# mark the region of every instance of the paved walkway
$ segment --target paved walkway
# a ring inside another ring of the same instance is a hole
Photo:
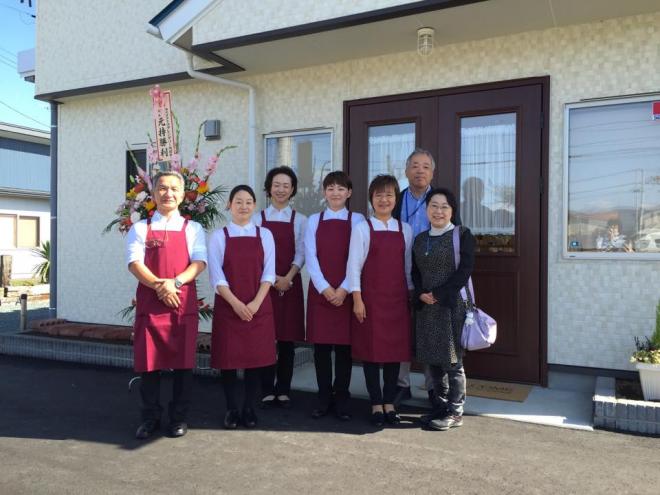
[[[2,299],[0,307],[0,333],[15,333],[19,327],[20,319],[20,305],[15,301],[10,298]],[[49,300],[30,300],[28,297],[28,321],[32,320],[36,320],[49,318]]]
[[[194,406],[190,416],[191,432],[181,440],[161,437],[145,443],[132,439],[137,420],[138,393],[126,390],[131,371],[0,356],[0,494],[123,494],[322,493],[436,493],[453,494],[617,493],[658,494],[660,439],[605,432],[584,432],[470,416],[463,427],[445,433],[421,431],[417,422],[419,411],[405,408],[402,426],[376,431],[366,424],[367,402],[353,401],[354,421],[342,424],[333,418],[314,420],[309,417],[315,396],[295,391],[293,409],[261,412],[258,430],[226,432],[219,427],[224,408],[218,382],[196,376]]]

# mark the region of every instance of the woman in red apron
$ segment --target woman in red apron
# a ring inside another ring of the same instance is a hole
[[[348,411],[349,387],[351,378],[352,364],[350,344],[350,327],[352,315],[352,299],[348,297],[348,283],[346,279],[346,266],[352,227],[365,219],[361,214],[349,212],[346,208],[346,202],[353,192],[350,178],[342,171],[328,173],[323,181],[324,195],[328,208],[310,217],[305,233],[305,257],[310,278],[307,303],[307,340],[314,344],[314,358],[318,388],[319,405],[312,413],[312,417],[319,418],[328,414],[333,408],[338,418],[345,421],[351,417]],[[333,348],[335,353],[335,377],[333,386],[332,354]]]
[[[248,429],[257,425],[257,419],[254,409],[261,369],[275,363],[275,332],[272,307],[268,292],[275,279],[275,249],[272,234],[266,229],[255,226],[250,220],[256,205],[255,193],[249,186],[239,185],[231,191],[228,205],[233,221],[222,229],[218,229],[212,234],[209,244],[209,271],[211,284],[216,293],[212,329],[211,366],[220,370],[227,406],[223,427],[234,430],[240,421]],[[237,369],[244,369],[244,399],[241,414],[237,406]]]
[[[196,343],[198,328],[197,296],[194,280],[206,267],[206,251],[204,231],[199,224],[183,219],[178,210],[184,194],[184,180],[177,172],[163,172],[156,175],[152,194],[158,210],[151,218],[134,224],[127,237],[127,259],[130,271],[139,281],[136,296],[136,314],[134,328],[134,369],[141,374],[142,423],[136,432],[136,437],[143,440],[152,436],[159,427],[162,408],[160,404],[160,370],[174,369],[173,396],[169,406],[169,434],[174,437],[184,436],[187,431],[186,416],[189,407],[192,381],[192,369],[195,365]]]
[[[297,192],[297,177],[290,167],[281,166],[268,171],[265,181],[265,190],[272,205],[253,217],[253,222],[266,228],[272,232],[276,248],[276,280],[269,292],[273,308],[277,342],[277,365],[264,370],[262,377],[262,407],[267,407],[275,402],[284,407],[290,407],[290,390],[293,373],[295,350],[295,341],[305,341],[304,314],[304,298],[300,271],[304,263],[304,232],[306,217],[291,208],[288,203]]]
[[[369,185],[369,198],[375,215],[353,228],[351,236],[349,258],[347,267],[350,290],[353,297],[353,318],[351,326],[352,357],[362,361],[366,383],[372,406],[371,423],[381,427],[385,421],[395,425],[401,421],[394,406],[400,362],[411,360],[411,336],[409,302],[409,292],[413,287],[410,276],[412,233],[410,226],[391,217],[399,190],[396,178],[389,175],[379,175]],[[383,389],[380,384],[380,368],[381,362],[383,367]]]

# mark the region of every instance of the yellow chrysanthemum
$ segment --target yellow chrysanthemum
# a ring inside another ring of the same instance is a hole
[[[150,211],[155,208],[156,205],[155,204],[153,200],[148,200],[144,205],[147,210]]]

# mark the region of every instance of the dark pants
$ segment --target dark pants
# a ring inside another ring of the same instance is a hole
[[[318,394],[320,404],[322,408],[328,408],[331,404],[335,402],[340,405],[346,404],[350,396],[349,387],[351,378],[352,368],[351,350],[350,345],[314,344],[314,359],[317,381],[319,390]],[[333,347],[335,352],[334,375],[334,384],[333,386],[332,353]]]
[[[238,410],[237,389],[238,380],[237,375],[237,370],[233,369],[230,370],[224,369],[221,372],[221,377],[226,403],[227,410]],[[244,390],[243,409],[249,409],[254,408],[254,404],[256,399],[261,368],[244,369]]]
[[[383,386],[381,392],[380,377],[380,363],[367,362],[363,362],[363,367],[367,389],[369,394],[372,405],[393,404],[397,390],[397,383],[400,367],[400,363],[383,363]]]
[[[434,389],[436,393],[440,407],[444,407],[447,413],[451,415],[460,416],[463,414],[466,392],[466,378],[463,363],[460,361],[453,365],[446,367],[431,365],[430,369],[434,384]]]
[[[290,391],[294,365],[295,351],[295,343],[287,341],[277,341],[277,364],[268,367],[262,368],[262,396],[273,395],[290,395]]]
[[[168,413],[170,422],[182,422],[186,420],[186,416],[189,409],[192,389],[192,370],[188,369],[179,369],[172,372],[173,382],[173,386],[172,399],[168,406]],[[153,371],[141,373],[140,393],[142,401],[141,417],[143,421],[150,420],[160,420],[162,411],[160,403],[160,397],[161,371]]]

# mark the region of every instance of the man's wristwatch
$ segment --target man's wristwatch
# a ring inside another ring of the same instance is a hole
[[[179,278],[177,277],[175,277],[174,280],[174,284],[176,289],[180,289],[183,285],[183,284]]]

